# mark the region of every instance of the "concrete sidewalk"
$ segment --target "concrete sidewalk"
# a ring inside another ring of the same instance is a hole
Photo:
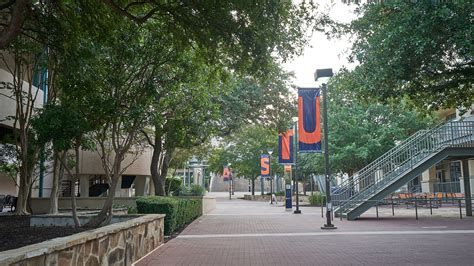
[[[401,264],[432,264],[474,265],[474,219],[467,217],[466,219],[422,216],[418,221],[411,217],[386,217],[378,220],[373,218],[364,218],[356,221],[334,220],[338,229],[328,232],[320,229],[325,220],[321,216],[320,207],[301,207],[302,214],[298,215],[285,211],[283,205],[272,206],[263,202],[254,202],[234,199],[230,200],[219,196],[216,210],[196,220],[190,225],[176,238],[171,240],[138,262],[137,265],[341,265],[364,264],[374,265]]]

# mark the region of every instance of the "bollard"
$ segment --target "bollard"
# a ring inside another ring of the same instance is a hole
[[[393,217],[394,215],[394,210],[393,197],[391,200],[392,214]]]
[[[415,198],[415,208],[416,220],[418,220],[418,212],[417,205],[417,201]]]
[[[324,212],[323,208],[324,204],[324,200],[321,204],[321,217],[324,218]]]
[[[376,218],[379,219],[378,205],[378,201],[376,204]]]
[[[462,219],[462,210],[461,205],[461,201],[459,198],[458,202],[460,215],[460,219]]]
[[[429,201],[430,207],[430,215],[432,215],[432,201],[430,197]]]
[[[343,208],[339,207],[340,211],[340,221],[342,221],[342,216],[343,212],[342,214],[342,209]]]

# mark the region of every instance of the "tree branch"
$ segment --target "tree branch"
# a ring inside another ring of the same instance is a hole
[[[27,6],[28,0],[16,0],[11,17],[9,25],[1,32],[0,37],[0,49],[4,49],[17,37],[20,32],[21,26],[23,22],[25,13]]]

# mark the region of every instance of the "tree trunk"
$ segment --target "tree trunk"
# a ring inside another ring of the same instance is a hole
[[[311,195],[315,194],[314,193],[314,179],[312,175],[310,175],[311,185]]]
[[[17,0],[13,2],[15,2],[8,26],[4,28],[0,35],[0,49],[5,49],[20,33],[22,24],[23,24],[24,17],[29,1],[25,0]]]
[[[58,161],[59,152],[55,151],[53,157],[54,157],[53,166],[53,182],[51,190],[51,195],[49,195],[49,214],[57,214],[59,213],[58,208],[59,188],[59,184],[61,183],[60,179],[61,171],[59,168],[63,168],[59,165],[62,165]],[[63,152],[61,155],[61,160],[64,153],[64,155],[67,153]]]
[[[61,156],[60,161],[63,167],[68,173],[71,177],[72,178],[71,199],[71,205],[72,217],[76,228],[82,227],[81,226],[77,213],[77,208],[75,190],[75,184],[78,178],[79,174],[79,147],[76,147],[75,152],[76,161],[75,164],[75,173],[72,173],[70,169],[67,167],[66,156]],[[63,153],[67,153],[66,151]]]
[[[160,157],[162,152],[162,138],[161,134],[158,133],[160,132],[155,131],[154,140],[154,146],[153,150],[151,163],[150,168],[151,175],[153,182],[155,190],[155,195],[160,196],[165,196],[165,184],[161,178],[159,168],[160,161]]]
[[[27,210],[27,203],[28,197],[30,190],[29,191],[30,186],[28,181],[24,174],[20,174],[20,184],[18,193],[17,204],[15,208],[15,214],[18,215],[28,215],[29,213]]]
[[[161,168],[159,177],[159,181],[163,184],[163,192],[165,189],[165,185],[167,174],[168,174],[169,166],[171,159],[172,155],[172,151],[165,151],[166,154],[165,154],[163,159],[161,163]],[[163,157],[163,154],[160,156]],[[156,194],[156,189],[155,191]],[[156,186],[154,187],[156,188]]]
[[[118,177],[113,177],[112,182],[112,183],[109,188],[109,192],[105,203],[100,213],[89,221],[89,222],[84,225],[87,227],[94,227],[92,228],[98,227],[109,222],[112,217],[112,208],[114,197],[115,192],[118,182]]]
[[[255,179],[252,179],[252,184],[251,188],[252,196],[256,195],[255,194]]]
[[[116,154],[114,160],[113,173],[112,178],[112,182],[109,187],[109,192],[107,196],[106,202],[105,202],[103,207],[99,214],[90,220],[85,226],[90,227],[98,227],[105,224],[109,223],[112,217],[113,213],[112,214],[113,208],[113,202],[118,181],[121,176],[121,163],[123,159],[122,155]]]

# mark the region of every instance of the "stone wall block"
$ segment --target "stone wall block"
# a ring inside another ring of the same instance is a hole
[[[84,265],[85,249],[85,244],[81,244],[76,246],[75,257],[74,262],[75,262],[74,266],[75,265],[81,266]]]
[[[109,248],[109,238],[107,235],[99,240],[99,250],[98,254],[99,258],[103,258],[107,255]]]
[[[98,257],[94,256],[89,256],[87,260],[86,261],[86,265],[89,266],[98,266],[100,265]]]
[[[74,250],[72,247],[60,251],[58,255],[58,264],[62,266],[71,265],[72,265],[72,262]]]
[[[48,266],[55,266],[59,265],[58,262],[58,253],[53,253],[48,255],[47,255],[45,259],[45,265]]]
[[[126,264],[124,262],[125,252],[123,248],[115,248],[111,250],[112,251],[108,254],[107,258],[108,257],[107,265],[122,265]]]

